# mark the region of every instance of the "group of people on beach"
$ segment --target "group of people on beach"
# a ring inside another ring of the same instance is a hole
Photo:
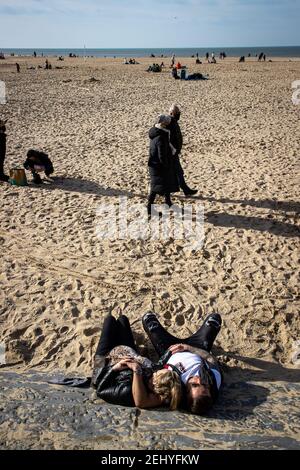
[[[220,330],[222,322],[221,316],[217,313],[209,315],[198,330],[191,336],[183,340],[172,335],[163,327],[154,313],[148,312],[142,318],[143,328],[151,341],[159,358],[156,364],[148,358],[138,354],[132,331],[127,317],[122,315],[117,319],[111,315],[105,318],[100,338],[94,358],[94,364],[91,382],[96,391],[98,397],[110,403],[126,406],[134,406],[142,408],[150,408],[163,406],[173,410],[181,408],[196,414],[202,414],[208,411],[216,401],[222,382],[222,373],[217,360],[211,352],[214,341]]]
[[[177,192],[181,189],[187,197],[195,195],[198,191],[189,187],[185,180],[184,173],[180,160],[180,155],[183,143],[183,138],[179,123],[181,113],[179,108],[175,103],[170,107],[169,114],[162,114],[158,116],[156,124],[149,130],[150,148],[148,163],[151,190],[148,196],[147,209],[150,218],[153,213],[152,207],[158,195],[163,196],[168,207],[172,207],[171,194]],[[25,169],[31,172],[34,184],[41,184],[42,180],[39,173],[44,173],[49,180],[54,171],[52,162],[47,154],[37,150],[32,149],[28,151],[26,160],[23,165]],[[6,152],[6,121],[0,121],[0,181],[9,181],[9,176],[4,173],[4,164]]]
[[[211,351],[214,342],[221,328],[222,322],[221,316],[217,313],[210,314],[196,332],[187,338],[181,339],[171,334],[162,326],[155,313],[149,312],[142,317],[142,325],[156,352],[158,360],[154,362],[147,357],[139,354],[128,319],[124,314],[117,318],[109,314],[104,321],[94,360],[91,378],[71,377],[53,377],[49,383],[77,387],[92,386],[96,391],[97,396],[107,402],[115,405],[144,408],[153,408],[162,407],[172,410],[179,409],[200,415],[207,413],[216,401],[223,381],[223,376],[219,363]]]

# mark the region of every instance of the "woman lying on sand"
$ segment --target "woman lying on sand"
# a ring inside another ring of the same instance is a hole
[[[96,352],[92,380],[92,385],[96,388],[97,396],[109,403],[146,408],[165,406],[172,410],[177,409],[181,398],[181,384],[179,376],[175,371],[166,369],[161,366],[155,366],[149,359],[138,354],[128,319],[124,314],[117,320],[110,315],[105,319],[99,343]]]

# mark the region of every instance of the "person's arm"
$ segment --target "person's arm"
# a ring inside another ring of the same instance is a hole
[[[150,408],[157,407],[162,405],[162,401],[159,396],[153,393],[149,392],[146,388],[143,380],[142,369],[140,365],[134,360],[131,359],[127,361],[127,367],[131,369],[133,372],[132,393],[134,401],[136,407],[143,408]]]
[[[208,362],[213,367],[219,370],[219,367],[217,359],[211,354],[204,350],[203,349],[194,347],[186,344],[181,343],[172,346],[168,349],[174,354],[175,353],[187,351],[197,355]]]
[[[167,167],[167,152],[166,141],[161,137],[160,137],[157,143],[157,145],[158,157],[161,164],[165,167]]]

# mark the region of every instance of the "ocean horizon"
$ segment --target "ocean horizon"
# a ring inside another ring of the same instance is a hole
[[[227,47],[221,46],[219,47],[209,47],[205,48],[201,47],[177,48],[35,48],[4,48],[0,49],[5,55],[9,55],[13,54],[17,56],[32,56],[35,51],[40,56],[67,56],[71,53],[81,57],[87,56],[91,57],[102,58],[106,57],[110,58],[131,57],[150,57],[152,54],[158,57],[165,56],[171,56],[174,54],[181,57],[189,57],[194,56],[198,53],[200,57],[204,57],[207,51],[210,55],[213,51],[217,57],[219,53],[224,51],[228,57],[248,56],[250,54],[254,57],[262,52],[268,57],[300,57],[300,46],[289,46],[267,47],[263,46],[257,47],[247,46],[249,47]]]

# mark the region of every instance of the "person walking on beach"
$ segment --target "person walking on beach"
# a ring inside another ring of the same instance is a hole
[[[172,104],[169,113],[171,118],[171,122],[168,126],[170,133],[170,141],[172,145],[176,150],[174,157],[175,169],[178,181],[179,186],[187,197],[195,195],[197,191],[190,188],[185,181],[183,168],[182,168],[180,160],[180,154],[182,149],[183,141],[182,133],[178,122],[180,118],[181,113],[179,108],[176,104]]]
[[[151,218],[152,212],[152,206],[154,203],[157,195],[163,195],[165,198],[165,203],[170,207],[172,206],[171,193],[179,191],[178,183],[175,166],[175,160],[174,158],[176,151],[170,140],[170,131],[168,128],[171,122],[171,116],[167,115],[159,115],[155,126],[151,128],[149,132],[150,144],[150,153],[148,163],[150,178],[150,185],[151,187],[148,199],[147,209],[149,218]]]
[[[157,353],[161,357],[158,363],[163,363],[166,368],[177,371],[180,375],[181,380],[185,391],[183,391],[183,400],[180,406],[195,414],[201,414],[205,413],[210,409],[217,399],[222,382],[222,373],[217,360],[211,353],[211,349],[213,345],[214,341],[220,330],[222,322],[221,316],[216,313],[209,315],[205,320],[201,327],[191,336],[185,339],[180,339],[172,335],[162,326],[154,313],[150,312],[144,315],[142,319],[143,326]]]

